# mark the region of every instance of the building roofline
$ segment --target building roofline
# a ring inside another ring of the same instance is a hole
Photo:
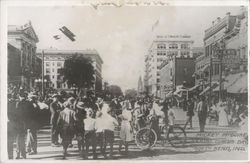
[[[88,55],[95,55],[101,62],[103,65],[103,61],[99,54],[97,50],[93,49],[77,50],[65,50],[49,49],[38,49],[36,53],[39,55],[43,52],[41,51],[44,51],[45,55],[54,55],[59,53],[63,55],[68,55],[72,54],[77,53]]]

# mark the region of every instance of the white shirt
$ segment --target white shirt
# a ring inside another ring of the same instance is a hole
[[[101,117],[103,116],[96,118],[96,122],[95,126],[96,132],[102,132],[103,130],[103,123],[105,120]]]
[[[48,105],[42,102],[38,102],[38,104],[41,110],[46,109],[50,108],[48,106]]]
[[[174,115],[174,111],[171,107],[171,109],[169,109],[168,114],[169,125],[174,125],[174,121],[175,117]]]
[[[102,117],[102,123],[101,123],[103,131],[104,130],[109,130],[113,131],[115,130],[115,126],[119,125],[118,124],[117,120],[115,118],[108,114],[104,114]]]
[[[84,120],[84,126],[86,131],[91,131],[96,129],[96,120],[94,118],[88,117],[85,119]]]

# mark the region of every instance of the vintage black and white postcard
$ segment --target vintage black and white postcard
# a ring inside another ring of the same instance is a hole
[[[232,1],[148,1],[49,1],[45,0],[31,1],[11,1],[1,1],[1,141],[1,161],[72,161],[84,160],[93,161],[151,161],[171,161],[189,162],[200,161],[234,161],[247,162],[248,158],[248,34],[248,0]]]

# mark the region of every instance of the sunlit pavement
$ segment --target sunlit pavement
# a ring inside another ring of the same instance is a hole
[[[231,127],[218,127],[216,123],[212,122],[206,125],[205,133],[201,134],[199,132],[198,119],[196,114],[193,120],[193,129],[186,129],[187,137],[187,145],[183,148],[173,148],[170,144],[166,143],[164,144],[159,141],[157,143],[152,149],[145,151],[140,150],[133,142],[129,147],[129,152],[126,156],[122,151],[121,155],[118,151],[118,147],[119,137],[117,131],[115,141],[113,159],[117,159],[122,160],[131,159],[144,160],[142,159],[151,160],[219,160],[233,160],[231,159],[240,160],[247,160],[247,146],[243,140],[241,136],[235,137],[226,133],[235,133],[240,129]],[[50,131],[49,127],[39,130],[38,137],[38,153],[35,155],[27,155],[27,159],[45,159],[62,160],[62,146],[58,147],[51,147],[50,140]],[[82,160],[82,158],[79,154],[76,142],[77,141],[73,140],[73,147],[68,149],[69,156],[65,159],[70,160]],[[179,109],[175,109],[176,123],[183,125],[185,122],[186,117],[186,113]],[[104,159],[97,149],[99,154],[97,159]],[[90,152],[89,157],[90,161],[92,157]]]

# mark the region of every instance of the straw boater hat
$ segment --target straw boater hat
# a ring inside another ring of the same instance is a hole
[[[104,103],[103,102],[103,99],[99,97],[97,99],[97,103],[100,104]]]
[[[84,109],[85,108],[84,103],[85,102],[81,102],[81,101],[77,103],[76,107],[80,109]]]
[[[32,93],[28,95],[28,98],[32,99],[37,98],[39,97],[35,94]]]
[[[59,97],[59,95],[58,94],[54,94],[53,93],[52,98]]]
[[[111,111],[111,109],[108,104],[104,103],[102,109],[102,113],[105,113],[103,114],[107,113]]]

